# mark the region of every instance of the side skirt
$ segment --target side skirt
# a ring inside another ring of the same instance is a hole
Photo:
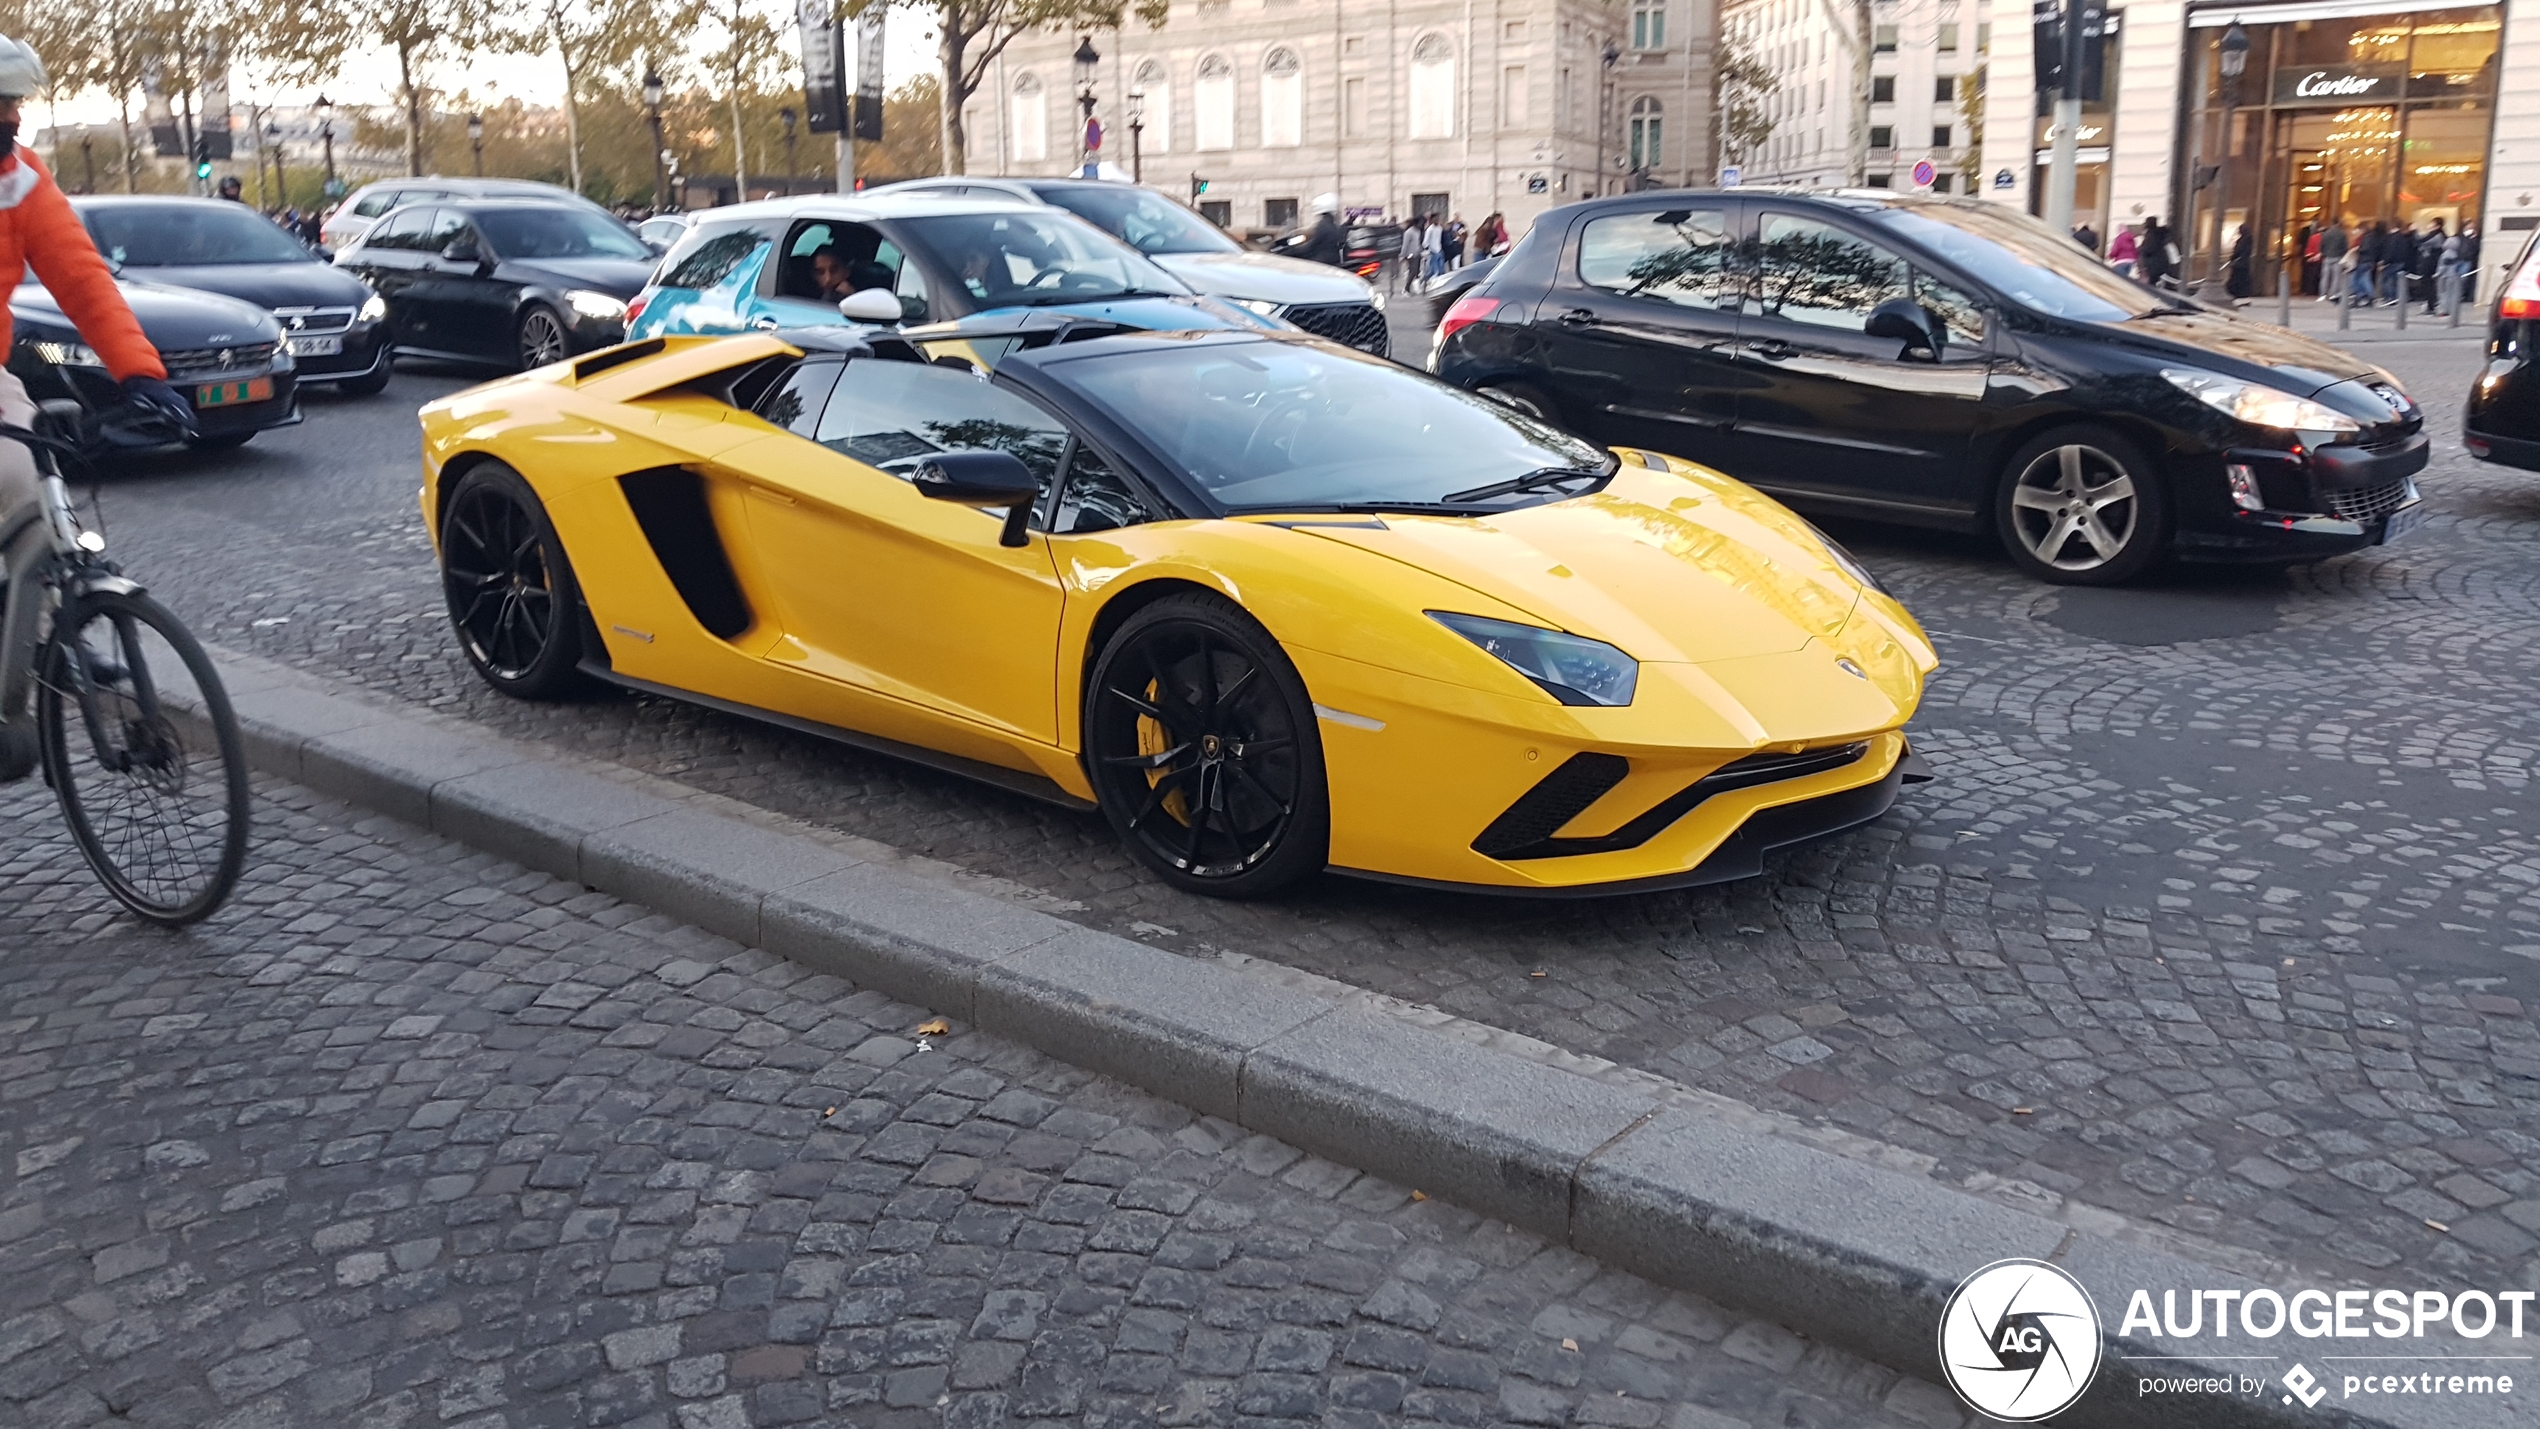
[[[638,679],[615,671],[602,661],[585,659],[578,668],[589,677],[630,690],[684,702],[936,769],[1079,813],[1097,812],[1099,806],[1073,795],[1054,782],[1040,776],[950,754]]]

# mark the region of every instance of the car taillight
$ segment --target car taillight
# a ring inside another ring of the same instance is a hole
[[[1477,295],[1467,295],[1454,303],[1443,316],[1436,334],[1436,341],[1442,343],[1464,327],[1490,319],[1501,305],[1498,299]]]
[[[2540,297],[2515,296],[2509,295],[2503,299],[2500,312],[2502,318],[2510,320],[2540,318]]]
[[[2498,314],[2502,319],[2515,320],[2540,318],[2540,249],[2526,255],[2506,285]]]
[[[650,297],[650,289],[637,294],[626,303],[622,327],[629,332],[640,317]]]

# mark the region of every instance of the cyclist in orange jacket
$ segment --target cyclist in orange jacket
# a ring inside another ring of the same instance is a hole
[[[21,100],[48,87],[42,61],[23,43],[0,35],[0,273],[17,274],[31,268],[123,388],[126,403],[164,418],[182,432],[194,430],[192,406],[167,383],[165,367],[116,287],[113,275],[66,198],[32,150],[17,145]],[[0,602],[0,669],[14,668],[30,657],[36,624],[35,591],[18,577],[39,567],[46,540],[37,470],[27,446],[0,439],[0,563],[6,563],[10,588]],[[0,783],[22,778],[33,769],[37,753],[33,725],[22,694],[13,709],[0,709]],[[0,368],[0,424],[25,429],[35,421],[36,408],[18,377]],[[10,316],[0,303],[0,354],[10,350]],[[23,692],[28,682],[6,682]]]

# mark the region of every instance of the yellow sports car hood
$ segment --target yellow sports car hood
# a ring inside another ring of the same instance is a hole
[[[1728,482],[1704,482],[1628,462],[1601,492],[1484,517],[1384,516],[1382,524],[1311,526],[1313,533],[1410,564],[1524,610],[1543,624],[1610,643],[1646,663],[1701,663],[1791,652],[1842,633],[1860,599],[1860,589],[1799,520],[1762,496]]]

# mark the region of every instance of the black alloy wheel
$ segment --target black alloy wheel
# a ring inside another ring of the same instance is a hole
[[[1329,813],[1319,729],[1301,680],[1273,638],[1233,604],[1217,597],[1195,594],[1166,597],[1132,615],[1103,649],[1087,693],[1087,765],[1104,814],[1138,858],[1177,887],[1214,896],[1241,898],[1269,895],[1320,869],[1327,860]]]
[[[518,322],[517,349],[521,370],[527,371],[563,360],[569,353],[569,343],[563,321],[552,308],[534,304],[524,311]]]
[[[2165,554],[2171,536],[2166,478],[2133,441],[2109,427],[2077,425],[2046,431],[2020,448],[2006,465],[1995,502],[1996,531],[2013,562],[2031,576],[2054,584],[2099,586],[2120,584],[2144,574]]]
[[[525,700],[554,699],[580,687],[581,635],[578,588],[561,545],[534,492],[510,467],[489,461],[466,472],[449,502],[440,532],[445,599],[463,652],[482,679],[499,691]]]

